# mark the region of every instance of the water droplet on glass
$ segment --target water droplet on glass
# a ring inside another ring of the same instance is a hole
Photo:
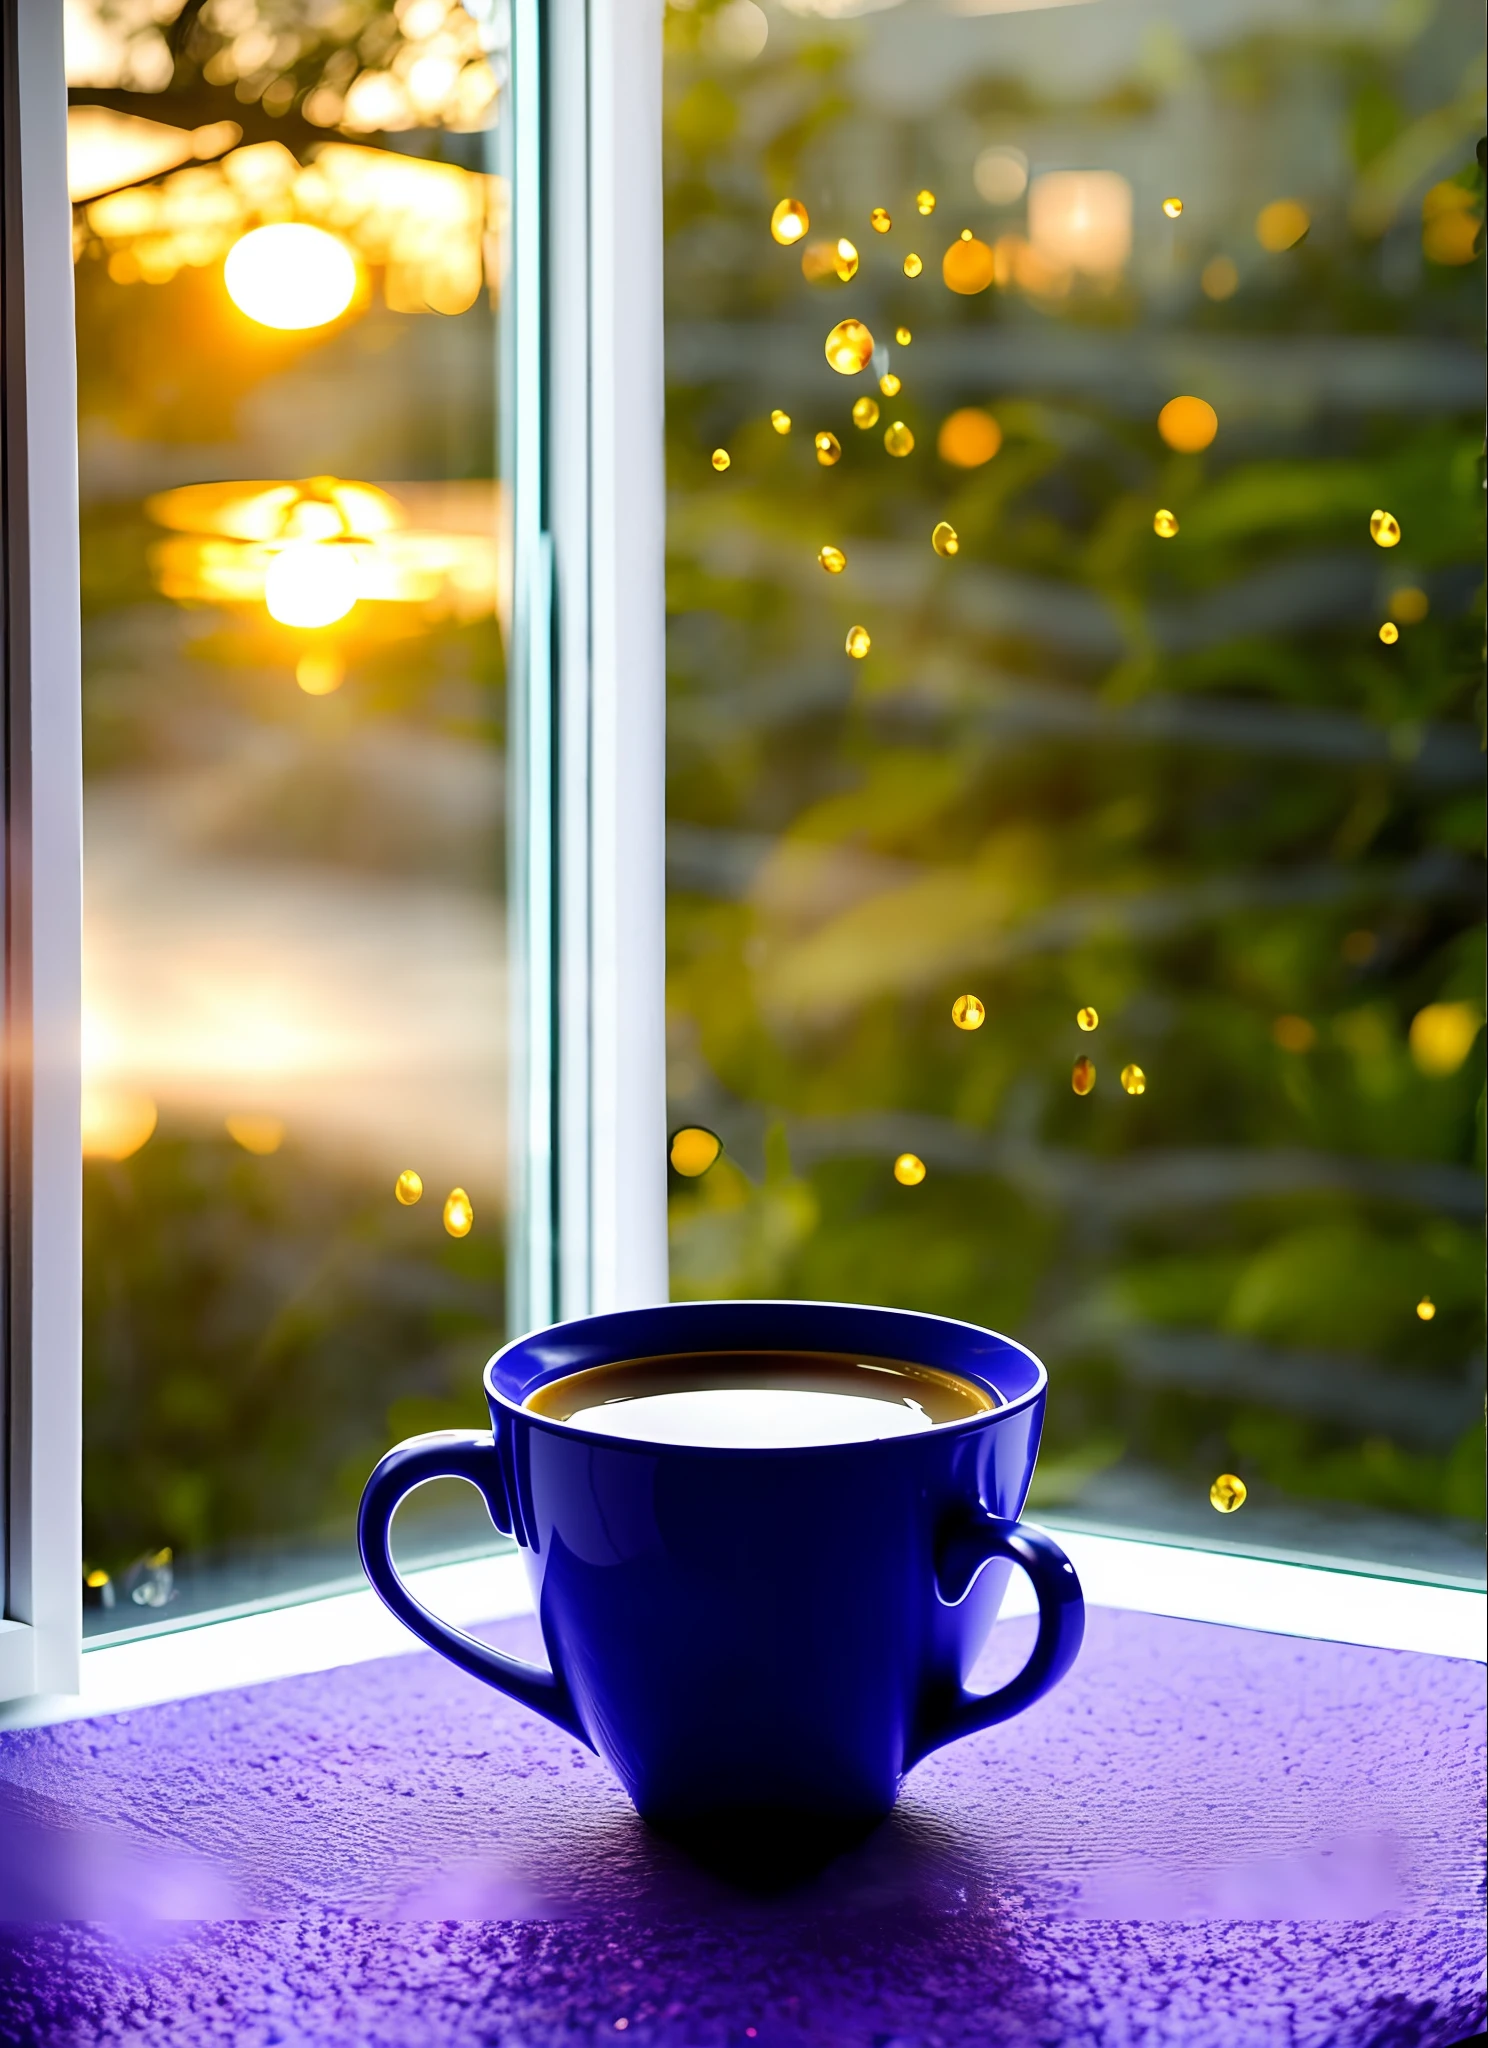
[[[885,431],[884,444],[887,451],[891,456],[901,457],[907,456],[915,446],[914,436],[906,424],[901,421],[896,421]]]
[[[946,557],[954,557],[959,551],[959,536],[950,522],[942,521],[936,524],[932,531],[932,547],[937,554]]]
[[[419,1202],[423,1192],[423,1182],[418,1172],[412,1169],[404,1169],[396,1178],[394,1189],[395,1197],[400,1205],[411,1206]]]
[[[841,457],[841,446],[836,436],[827,431],[819,431],[814,438],[816,457],[820,466],[829,467],[835,465]]]
[[[1377,509],[1371,514],[1369,525],[1370,535],[1380,547],[1393,547],[1401,540],[1401,529],[1399,521],[1388,511]]]
[[[857,272],[859,265],[859,256],[856,248],[847,238],[840,238],[836,245],[833,267],[836,275],[843,282],[849,281]]]
[[[897,344],[902,347],[910,346],[912,339],[912,331],[906,326],[899,326],[895,332],[895,339]]]
[[[927,217],[935,212],[936,202],[936,197],[934,193],[926,188],[916,194],[916,202],[917,211],[923,216]]]
[[[786,198],[779,202],[773,211],[770,224],[772,237],[779,243],[788,246],[798,242],[809,228],[809,217],[806,207],[795,198]]]
[[[870,216],[870,223],[875,232],[882,234],[889,232],[892,226],[892,218],[886,209],[880,206],[872,209]]]
[[[1094,1064],[1088,1057],[1082,1056],[1074,1062],[1071,1085],[1074,1093],[1082,1097],[1088,1095],[1094,1088],[1096,1081],[1096,1069]]]
[[[891,398],[897,395],[902,387],[900,378],[892,372],[886,372],[879,380],[879,388],[884,396]]]
[[[923,267],[922,259],[915,253],[911,252],[905,256],[902,266],[903,273],[907,278],[914,279],[921,275]]]
[[[845,643],[845,650],[853,659],[864,659],[871,649],[871,638],[866,628],[860,625],[855,625],[849,629]]]
[[[791,431],[792,421],[790,415],[782,410],[774,409],[770,416],[771,424],[775,432],[780,435],[786,435]]]
[[[1076,1022],[1081,1029],[1088,1032],[1097,1029],[1099,1022],[1098,1010],[1090,1006],[1083,1006],[1077,1012]]]
[[[1173,196],[1163,199],[1162,204],[1162,210],[1169,219],[1176,219],[1182,215],[1184,202],[1180,197]]]
[[[871,361],[874,349],[873,337],[863,322],[850,318],[837,323],[826,337],[825,348],[826,359],[834,370],[845,375],[857,374],[866,369]]]
[[[710,461],[715,470],[719,472],[725,471],[729,468],[731,459],[727,451],[721,448],[714,450]]]
[[[1416,1315],[1422,1322],[1433,1320],[1436,1314],[1436,1307],[1431,1297],[1423,1296],[1416,1305]]]
[[[957,997],[951,1007],[952,1021],[959,1030],[972,1031],[979,1029],[985,1020],[986,1013],[984,1004],[977,996],[968,993]]]
[[[1133,1096],[1139,1096],[1145,1092],[1146,1078],[1143,1069],[1134,1063],[1129,1063],[1121,1069],[1120,1082],[1126,1093]]]
[[[817,559],[823,570],[830,574],[839,574],[845,569],[847,562],[846,554],[834,545],[827,544],[820,549]]]
[[[443,1225],[448,1234],[455,1238],[463,1238],[469,1234],[473,1226],[473,1207],[467,1193],[457,1186],[447,1197],[443,1210]]]
[[[1393,645],[1397,643],[1399,638],[1399,630],[1396,624],[1392,621],[1387,620],[1380,626],[1378,636],[1381,642],[1386,645]]]
[[[1161,410],[1157,422],[1159,433],[1166,444],[1178,452],[1197,452],[1209,446],[1216,436],[1218,425],[1217,413],[1208,402],[1192,395],[1182,395],[1169,400]]]
[[[871,396],[863,395],[856,400],[852,409],[852,420],[859,429],[869,429],[877,423],[880,410],[877,402]]]
[[[893,1168],[894,1177],[902,1186],[917,1186],[925,1179],[927,1170],[923,1161],[915,1154],[907,1152],[896,1157]]]
[[[963,296],[977,295],[993,282],[995,266],[993,251],[988,245],[963,230],[963,236],[949,246],[942,260],[943,280],[949,289]]]
[[[1212,1506],[1220,1513],[1228,1514],[1237,1511],[1245,1502],[1248,1492],[1245,1482],[1237,1476],[1229,1473],[1222,1473],[1214,1480],[1209,1491],[1209,1496]]]
[[[1165,539],[1175,537],[1179,531],[1179,523],[1175,515],[1168,509],[1160,509],[1154,513],[1153,530],[1157,536]]]
[[[713,1165],[723,1151],[722,1140],[707,1127],[689,1126],[675,1131],[669,1142],[669,1159],[674,1170],[683,1177],[694,1178],[701,1176]]]

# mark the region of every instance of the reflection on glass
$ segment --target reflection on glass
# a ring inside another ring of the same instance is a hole
[[[671,1185],[676,1292],[894,1301],[1003,1327],[1048,1359],[1054,1388],[1034,1507],[1075,1520],[1479,1576],[1482,1520],[1481,1093],[1481,320],[1480,19],[1460,0],[1424,13],[1180,0],[1156,27],[1126,0],[1070,9],[766,4],[769,37],[747,61],[720,61],[700,6],[667,9],[671,1122],[716,1128],[728,1148],[704,1180]],[[828,249],[881,206],[824,357],[828,295],[765,230],[780,191],[792,191]],[[848,434],[830,471],[762,426],[771,406],[832,424],[888,375],[905,381],[875,434]],[[731,439],[734,489],[706,496],[690,467],[699,434]],[[1210,1508],[1216,1472],[1248,1502],[1239,1524]],[[980,1030],[946,1024],[965,990],[976,989]],[[844,572],[824,582],[811,563],[828,534]],[[958,537],[954,563],[924,544],[943,524]],[[909,1195],[886,1166],[926,1169]],[[842,659],[858,627],[872,658]]]
[[[503,924],[500,856],[508,519],[496,461],[495,388],[509,194],[498,157],[506,57],[499,13],[441,0],[360,0],[334,10],[294,0],[128,9],[85,0],[67,10],[80,383],[86,788],[85,1067],[85,1518],[92,1626],[115,1627],[354,1572],[350,1519],[366,1470],[392,1437],[479,1420],[479,1366],[501,1337],[504,1180]],[[488,1525],[424,1515],[424,1549],[493,1538]]]

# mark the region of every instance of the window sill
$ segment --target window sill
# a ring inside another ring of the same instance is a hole
[[[1088,1604],[1275,1634],[1488,1662],[1488,1595],[1473,1589],[1055,1528],[1080,1573]],[[0,1706],[0,1729],[33,1726],[106,1714],[414,1652],[421,1647],[368,1588],[133,1636],[125,1642],[98,1639],[84,1651],[80,1693],[37,1697]],[[511,1551],[408,1573],[426,1604],[462,1626],[510,1619],[530,1610],[520,1554]],[[1004,1620],[1033,1612],[1032,1590],[1018,1574],[1003,1605]]]

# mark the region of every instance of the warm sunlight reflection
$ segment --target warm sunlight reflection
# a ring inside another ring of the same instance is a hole
[[[1110,170],[1048,172],[1033,179],[1028,196],[1029,237],[1034,251],[1051,266],[1107,279],[1120,272],[1130,256],[1132,241],[1132,188],[1124,176]]]
[[[329,542],[300,542],[271,557],[265,571],[264,599],[269,615],[282,624],[297,628],[314,629],[334,624],[351,613],[360,591],[355,547]]]
[[[357,265],[344,243],[319,228],[300,223],[285,222],[263,226],[248,233],[232,247],[225,262],[224,279],[229,296],[240,310],[262,325],[281,330],[300,330],[326,325],[346,311],[357,291]]]
[[[149,1139],[157,1126],[157,1104],[147,1095],[121,1088],[83,1087],[81,1106],[82,1156],[119,1161],[132,1157]]]

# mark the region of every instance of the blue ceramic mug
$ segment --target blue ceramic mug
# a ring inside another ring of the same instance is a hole
[[[828,1824],[869,1822],[890,1810],[905,1772],[933,1750],[1031,1706],[1069,1670],[1083,1637],[1083,1601],[1072,1565],[1048,1535],[1018,1520],[1033,1473],[1045,1404],[1046,1371],[1023,1346],[969,1324],[888,1308],[776,1301],[671,1304],[583,1318],[521,1338],[493,1357],[483,1376],[493,1429],[416,1437],[389,1451],[372,1474],[360,1503],[359,1542],[367,1575],[384,1601],[418,1637],[464,1670],[544,1715],[608,1760],[643,1817],[665,1827],[771,1813]],[[607,1436],[523,1408],[537,1387],[586,1368],[629,1359],[714,1351],[815,1351],[908,1361],[957,1374],[996,1395],[999,1406],[913,1435],[795,1448],[705,1448]],[[401,1580],[388,1552],[396,1506],[417,1485],[440,1476],[470,1480],[523,1555],[549,1661],[547,1670],[496,1650],[432,1615]],[[1016,1564],[1031,1577],[1040,1608],[1036,1645],[1019,1676],[986,1696],[965,1688]]]

